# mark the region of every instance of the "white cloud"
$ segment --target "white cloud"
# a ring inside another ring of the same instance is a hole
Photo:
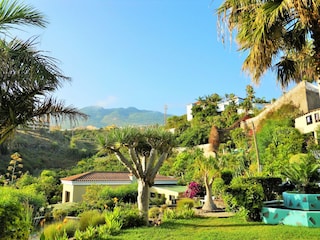
[[[104,99],[100,100],[95,104],[98,106],[106,108],[107,107],[109,108],[117,102],[117,97],[115,96],[108,96]]]

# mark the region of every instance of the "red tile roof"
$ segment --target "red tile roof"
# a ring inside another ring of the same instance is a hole
[[[85,173],[79,174],[63,178],[60,180],[69,181],[130,181],[129,175],[131,174],[127,172],[87,172]]]
[[[63,178],[61,178],[61,180],[66,181],[129,181],[131,180],[129,176],[132,174],[128,172],[101,172],[95,171],[97,172],[88,172],[71,176]],[[160,175],[156,175],[155,181],[173,181],[177,180],[176,178]]]

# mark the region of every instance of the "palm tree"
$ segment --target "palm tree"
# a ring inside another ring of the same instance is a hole
[[[196,150],[195,148],[195,158],[194,165],[195,173],[194,177],[202,179],[204,184],[206,193],[204,205],[203,204],[202,209],[205,211],[212,211],[217,209],[217,207],[214,202],[213,199],[212,184],[213,186],[214,179],[220,176],[220,162],[219,162],[217,157],[211,157],[213,156],[206,157],[204,154],[203,150],[197,148]]]
[[[53,99],[48,95],[62,85],[62,82],[70,79],[65,77],[56,65],[56,60],[44,55],[39,51],[35,50],[35,45],[32,40],[22,41],[14,38],[8,42],[5,37],[0,40],[0,105],[0,145],[13,133],[17,126],[22,125],[40,118],[44,117],[48,118],[53,117],[58,120],[63,119],[67,117],[71,120],[75,120],[79,117],[84,118],[87,116],[71,106],[65,107],[63,102]],[[47,22],[42,14],[30,6],[20,4],[16,1],[2,0],[0,3],[0,33],[7,35],[9,30],[19,25],[32,25],[41,27],[45,26]]]
[[[60,70],[56,67],[55,60],[44,55],[33,48],[34,44],[30,41],[24,42],[15,39],[7,43],[5,40],[0,40],[0,80],[0,143],[2,143],[13,133],[17,126],[26,124],[40,119],[53,117],[58,120],[68,118],[73,121],[78,117],[87,117],[76,109],[72,107],[65,107],[63,103],[56,100],[49,96],[50,93],[58,88],[62,83],[62,81],[70,79],[61,74]]]
[[[172,149],[175,145],[175,138],[173,134],[160,128],[141,128],[128,127],[121,129],[114,129],[110,131],[106,137],[103,136],[99,138],[99,144],[101,148],[101,153],[114,153],[118,159],[137,180],[138,184],[138,198],[137,196],[138,207],[146,225],[148,224],[149,194],[149,189],[154,183],[155,178],[159,170],[163,163],[168,157]]]
[[[262,76],[268,69],[273,68],[277,71],[278,80],[283,87],[287,86],[289,82],[293,81],[297,82],[302,80],[302,78],[313,81],[319,76],[320,70],[320,26],[318,22],[320,18],[320,8],[319,1],[315,0],[306,1],[296,0],[263,1],[241,0],[225,0],[222,5],[218,8],[217,12],[220,20],[219,23],[227,23],[227,27],[231,33],[237,31],[236,37],[240,51],[249,53],[243,64],[243,70],[250,74],[253,82],[259,83]]]
[[[16,28],[17,25],[31,25],[41,27],[45,27],[47,23],[42,13],[41,13],[32,7],[27,5],[22,4],[17,1],[5,0],[0,0],[0,32],[3,34],[7,34],[8,30]]]

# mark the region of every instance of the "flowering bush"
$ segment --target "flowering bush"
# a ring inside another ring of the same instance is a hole
[[[190,182],[188,188],[185,193],[184,192],[185,197],[192,198],[196,196],[200,191],[200,185],[198,183],[194,182]]]

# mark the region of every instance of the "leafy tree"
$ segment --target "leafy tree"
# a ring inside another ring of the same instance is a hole
[[[318,23],[320,16],[319,5],[318,1],[302,1],[297,0],[289,1],[282,0],[278,1],[251,1],[241,0],[235,1],[229,0],[225,0],[218,10],[219,19],[228,26],[230,33],[236,32],[236,37],[240,51],[247,52],[248,55],[243,64],[243,69],[250,73],[251,77],[254,82],[258,83],[265,72],[272,67],[276,68],[278,79],[282,86],[286,87],[290,81],[301,81],[302,77],[306,77],[308,79],[315,80],[320,71],[320,26]],[[309,43],[311,51],[305,50]],[[309,71],[300,71],[306,69]]]
[[[250,142],[247,135],[243,129],[241,128],[237,128],[235,129],[230,131],[230,135],[233,143],[234,143],[236,148],[239,149],[248,150],[249,148],[249,142]]]
[[[216,93],[209,96],[199,97],[196,104],[192,107],[192,112],[193,118],[192,122],[195,122],[196,124],[205,122],[207,119],[218,114],[217,109],[218,111],[218,104],[220,100],[221,102],[221,97],[217,94]]]
[[[243,109],[244,110],[246,115],[251,111],[249,110],[253,110],[253,103],[255,100],[255,95],[254,95],[255,93],[253,87],[251,85],[247,85],[246,88],[246,97],[242,103],[240,105]]]
[[[193,126],[184,131],[177,139],[177,140],[180,145],[180,146],[187,147],[191,147],[199,145],[208,143],[208,138],[210,130],[210,126],[206,124],[202,124],[202,125]]]
[[[149,195],[149,188],[154,184],[154,180],[159,170],[163,163],[168,157],[172,149],[175,145],[175,140],[173,134],[160,128],[139,128],[127,127],[120,129],[115,129],[109,132],[106,137],[100,137],[99,140],[102,152],[110,152],[115,154],[120,162],[122,162],[127,169],[137,179],[138,185],[138,196],[137,200],[139,209],[145,221],[146,226],[148,223]]]
[[[181,152],[180,152],[175,156],[174,157],[174,153],[167,162],[166,160],[160,170],[160,172],[166,175],[170,175],[179,178],[180,182],[180,184],[185,185],[194,180],[194,174],[195,170],[194,167],[195,157],[196,159],[198,153],[195,149],[191,148],[187,148],[187,149]]]
[[[187,120],[186,114],[181,116],[173,116],[168,118],[165,127],[167,129],[174,129],[175,134],[179,135],[180,134],[188,128],[190,127],[190,123]]]
[[[303,147],[304,139],[300,132],[296,129],[292,127],[280,126],[274,125],[269,128],[265,127],[265,131],[269,131],[267,137],[263,136],[262,133],[258,133],[258,138],[260,142],[260,145],[259,151],[261,151],[261,158],[263,161],[263,171],[269,174],[277,176],[281,175],[281,173],[286,167],[289,162],[289,158],[293,155],[301,152]],[[263,142],[266,145],[262,145]]]

